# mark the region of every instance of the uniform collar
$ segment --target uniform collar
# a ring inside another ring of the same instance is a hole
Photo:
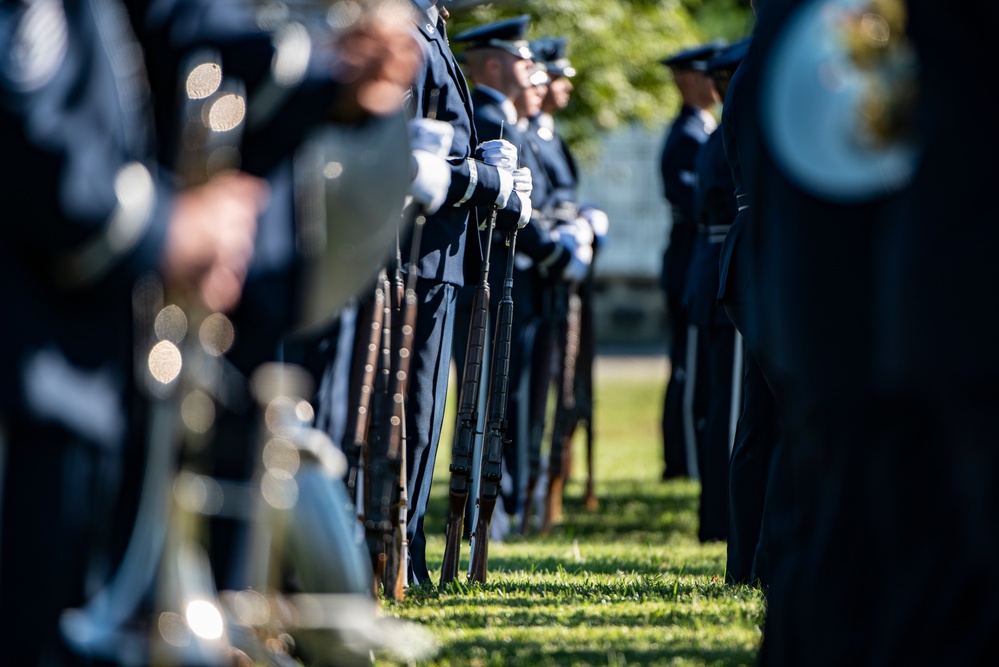
[[[518,115],[512,101],[501,93],[490,87],[483,84],[476,84],[476,89],[494,99],[500,106],[506,118],[507,124],[516,124],[518,119]]]
[[[539,126],[548,130],[551,132],[554,132],[555,125],[553,116],[549,113],[541,112],[537,117],[537,122]]]
[[[706,132],[710,133],[717,129],[717,122],[714,116],[706,109],[698,109],[697,113],[700,119],[703,121]]]
[[[431,21],[431,25],[436,25],[439,13],[435,4],[432,3],[428,0],[412,0],[414,4],[420,12],[426,15]]]

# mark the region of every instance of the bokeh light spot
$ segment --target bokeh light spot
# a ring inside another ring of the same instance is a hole
[[[153,378],[163,384],[167,384],[175,380],[181,371],[182,363],[181,351],[172,342],[165,340],[156,344],[149,353],[148,360],[148,367]]]

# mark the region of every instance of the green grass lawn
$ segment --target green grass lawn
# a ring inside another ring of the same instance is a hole
[[[765,604],[758,590],[724,585],[725,544],[699,544],[696,535],[699,484],[688,481],[660,482],[662,458],[658,427],[665,379],[652,365],[636,372],[613,372],[598,363],[595,418],[598,510],[590,512],[583,506],[584,454],[581,437],[577,440],[573,473],[565,495],[564,520],[551,537],[530,536],[489,544],[488,584],[468,584],[463,575],[443,592],[431,587],[410,589],[405,602],[384,602],[385,612],[420,623],[439,640],[440,650],[430,665],[453,666],[562,665],[583,667],[589,665],[753,665],[759,647]],[[450,434],[443,437],[428,517],[428,559],[439,566],[444,549],[443,526],[446,515]],[[468,543],[462,545],[463,572],[467,563]],[[440,571],[430,571],[436,582]],[[392,665],[387,658],[377,664]]]

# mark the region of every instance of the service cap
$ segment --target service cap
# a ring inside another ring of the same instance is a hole
[[[451,38],[451,43],[459,43],[464,45],[466,51],[475,49],[488,48],[496,48],[504,50],[522,59],[532,59],[533,55],[529,45],[526,39],[526,35],[530,20],[530,15],[521,16],[473,28]]]
[[[563,76],[569,78],[573,77],[576,73],[566,55],[566,37],[544,37],[530,42],[530,48],[534,55],[535,60],[543,64],[552,78]]]
[[[734,71],[749,52],[751,37],[746,37],[728,46],[723,49],[706,63],[706,72],[710,74],[717,71]]]
[[[702,72],[706,71],[707,63],[728,45],[726,40],[720,39],[711,42],[682,50],[667,57],[660,61],[664,65],[673,68],[695,70]]]

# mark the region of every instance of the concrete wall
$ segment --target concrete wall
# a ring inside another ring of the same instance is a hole
[[[580,195],[584,202],[592,202],[607,212],[610,220],[608,240],[596,261],[597,297],[595,304],[598,341],[605,346],[665,347],[667,314],[662,293],[658,287],[658,278],[671,220],[662,192],[659,162],[665,130],[653,131],[635,126],[607,135],[600,158],[592,164],[581,164]]]

